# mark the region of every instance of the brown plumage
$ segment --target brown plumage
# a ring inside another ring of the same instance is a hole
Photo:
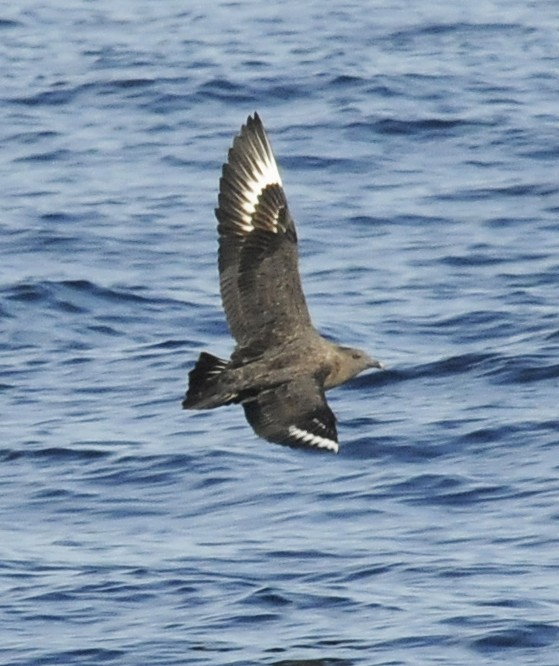
[[[325,400],[325,390],[343,383],[367,368],[379,368],[383,365],[360,350],[334,344],[321,337],[312,324],[301,285],[298,267],[297,236],[273,153],[259,115],[254,113],[235,138],[222,172],[216,216],[218,221],[219,247],[218,259],[222,300],[229,328],[237,344],[229,362],[203,352],[189,375],[189,387],[182,404],[185,409],[208,409],[231,403],[242,403],[248,421],[258,435],[272,442],[291,446],[338,452],[338,441],[335,416]]]

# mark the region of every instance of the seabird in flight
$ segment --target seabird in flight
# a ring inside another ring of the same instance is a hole
[[[189,375],[189,386],[182,404],[184,409],[209,409],[234,403],[242,404],[247,419],[257,435],[271,442],[298,448],[306,448],[337,453],[339,448],[335,416],[326,401],[325,391],[341,384],[368,368],[383,368],[382,364],[360,350],[335,344],[322,337],[312,324],[302,289],[298,266],[297,237],[275,158],[260,117],[256,113],[249,117],[234,140],[222,170],[217,209],[219,244],[218,260],[222,301],[230,331],[237,343],[230,360],[223,360],[203,351]]]

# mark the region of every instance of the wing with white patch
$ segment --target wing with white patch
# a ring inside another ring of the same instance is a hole
[[[303,328],[312,326],[301,285],[298,267],[298,253],[295,226],[290,214],[277,165],[270,144],[259,116],[255,113],[241,129],[240,134],[235,138],[222,173],[216,216],[218,220],[220,285],[223,303],[231,333],[241,347],[263,345],[267,348],[296,334]]]
[[[272,442],[297,448],[305,448],[321,451],[337,453],[339,449],[335,416],[327,404],[323,390],[312,377],[296,378],[288,383],[261,392],[255,397],[243,403],[246,417],[256,434]]]

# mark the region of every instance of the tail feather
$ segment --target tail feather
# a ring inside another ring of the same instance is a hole
[[[233,402],[236,396],[229,395],[225,395],[220,391],[216,380],[226,367],[228,362],[206,352],[202,352],[199,357],[197,362],[194,367],[189,373],[189,384],[187,392],[182,404],[184,409],[208,409]]]

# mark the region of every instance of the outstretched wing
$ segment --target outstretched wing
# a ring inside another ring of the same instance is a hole
[[[256,434],[272,442],[298,448],[306,448],[337,453],[339,449],[335,416],[327,404],[323,390],[312,377],[294,379],[286,384],[262,391],[254,398],[243,403],[246,417]]]
[[[242,127],[229,152],[227,162],[223,167],[216,216],[218,220],[220,285],[223,304],[231,333],[241,347],[269,348],[297,334],[311,323],[299,276],[297,241],[295,226],[290,214],[277,165],[260,117],[255,113]]]

